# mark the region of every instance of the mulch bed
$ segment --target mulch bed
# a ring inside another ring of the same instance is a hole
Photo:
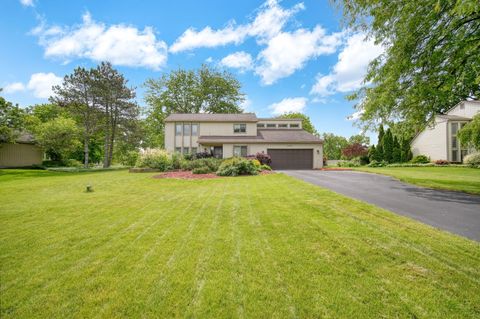
[[[221,177],[213,173],[203,174],[194,174],[190,171],[172,171],[170,172],[166,172],[158,175],[152,176],[155,178],[166,178],[187,179],[206,179],[219,178]]]
[[[221,178],[224,176],[219,176],[214,173],[202,174],[194,174],[190,171],[171,171],[169,172],[165,172],[158,175],[153,176],[153,178],[157,178],[161,179],[164,178],[185,179],[206,179]],[[274,173],[273,171],[265,171],[267,170],[260,172],[259,175],[266,175]]]
[[[327,171],[351,171],[353,170],[349,168],[333,167],[331,168],[322,168],[318,170]]]

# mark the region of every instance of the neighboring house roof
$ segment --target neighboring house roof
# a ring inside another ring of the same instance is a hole
[[[265,129],[261,130],[259,129],[256,136],[199,136],[198,143],[204,144],[208,143],[281,143],[313,144],[320,144],[324,142],[318,137],[303,130],[291,129],[270,129],[272,130]]]
[[[257,122],[258,120],[255,114],[253,113],[226,114],[218,114],[200,113],[195,114],[172,114],[168,116],[165,120],[165,122],[187,121],[192,122]]]
[[[471,119],[472,118],[465,117],[454,115],[442,114],[438,114],[440,115],[436,115],[437,117],[442,118],[449,120],[459,120],[470,121]]]
[[[302,119],[300,118],[258,118],[259,121],[302,121]]]

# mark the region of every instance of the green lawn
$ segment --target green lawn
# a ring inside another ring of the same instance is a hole
[[[357,170],[388,175],[405,182],[414,184],[425,187],[461,191],[476,194],[480,194],[480,169],[461,167],[380,167],[376,168],[364,167],[354,168]]]
[[[40,171],[0,171],[0,274],[1,318],[154,318],[158,317],[245,318],[386,318],[480,318],[480,244],[433,228],[375,207],[280,174],[195,181],[154,179],[151,174],[130,174],[125,171],[86,173],[64,173]],[[96,192],[86,194],[83,190],[88,182],[94,186]]]

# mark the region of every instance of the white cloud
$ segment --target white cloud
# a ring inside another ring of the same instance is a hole
[[[34,96],[38,98],[47,98],[53,95],[52,86],[62,84],[62,78],[57,76],[53,73],[36,73],[31,75],[31,77],[27,85],[27,88],[32,91]]]
[[[291,75],[297,70],[303,68],[306,62],[321,55],[330,54],[334,53],[341,42],[342,33],[335,33],[327,36],[325,29],[317,25],[313,30],[299,29],[293,32],[283,32],[270,39],[266,48],[260,52],[258,58],[260,63],[255,72],[261,77],[263,84],[268,85],[275,83],[277,80]]]
[[[247,70],[252,69],[253,65],[253,61],[251,55],[243,51],[239,51],[231,54],[223,58],[220,62],[220,66],[225,66],[231,68],[235,68],[240,70],[240,72],[243,72]]]
[[[364,77],[366,73],[368,65],[372,60],[384,52],[383,47],[374,44],[373,40],[365,40],[365,35],[362,33],[357,33],[348,38],[345,46],[338,56],[338,61],[333,68],[332,72],[326,75],[319,74],[315,83],[311,90],[311,93],[323,97],[334,94],[338,92],[349,92],[358,88],[362,85]]]
[[[67,62],[72,59],[77,58],[87,58],[96,61],[108,61],[115,65],[119,65],[141,67],[145,67],[157,70],[165,64],[167,60],[167,44],[163,41],[157,40],[153,28],[149,27],[145,27],[143,31],[131,26],[121,24],[108,26],[103,23],[92,20],[90,13],[85,13],[81,24],[70,27],[62,27],[56,26],[50,27],[46,27],[44,23],[32,30],[32,34],[39,36],[39,44],[45,48],[45,56],[48,57],[61,59]]]
[[[360,119],[360,118],[364,112],[363,108],[362,110],[357,111],[348,116],[347,119],[348,120],[356,121],[356,120]]]
[[[223,46],[229,44],[240,44],[248,37],[256,37],[259,43],[263,42],[279,33],[290,17],[305,7],[302,2],[289,9],[285,9],[280,6],[276,0],[269,0],[259,8],[257,15],[250,23],[238,25],[233,21],[229,22],[224,28],[218,29],[214,29],[208,26],[199,31],[191,27],[186,30],[173,44],[170,48],[171,52],[176,53],[203,47],[212,47]]]
[[[204,61],[207,63],[212,63],[214,61],[212,57],[211,56],[209,57]]]
[[[18,92],[24,91],[25,89],[25,87],[23,83],[19,82],[16,82],[8,84],[3,88],[3,92],[7,94],[12,94]]]
[[[274,115],[279,115],[284,113],[293,112],[302,112],[306,106],[308,99],[304,97],[296,97],[294,98],[285,98],[279,102],[271,104],[269,108]]]
[[[240,106],[243,110],[245,112],[251,111],[250,110],[250,108],[252,104],[252,101],[247,97],[249,96],[246,96],[244,101],[242,102]]]
[[[63,79],[51,72],[45,73],[40,72],[32,74],[29,81],[26,85],[20,82],[16,82],[6,85],[3,92],[10,94],[14,93],[28,90],[32,92],[35,97],[44,99],[48,98],[53,95],[52,86],[61,84]]]
[[[33,8],[34,4],[34,0],[20,0],[20,3],[24,6],[29,7],[27,6],[32,6]]]

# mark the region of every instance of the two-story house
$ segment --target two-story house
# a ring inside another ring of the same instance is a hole
[[[414,156],[419,155],[424,155],[429,156],[431,160],[447,160],[451,162],[462,162],[465,155],[473,151],[462,145],[457,137],[457,132],[477,114],[480,112],[480,101],[462,101],[449,110],[446,114],[440,114],[436,115],[432,122],[422,131],[415,136],[411,143],[411,149]]]
[[[224,158],[252,155],[261,152],[269,154],[272,159],[272,169],[314,169],[323,167],[323,143],[321,139],[303,130],[301,119],[291,119],[257,118],[254,113],[229,114],[211,114],[201,113],[199,114],[172,114],[165,119],[165,147],[167,151],[183,153],[211,152],[215,157]]]

